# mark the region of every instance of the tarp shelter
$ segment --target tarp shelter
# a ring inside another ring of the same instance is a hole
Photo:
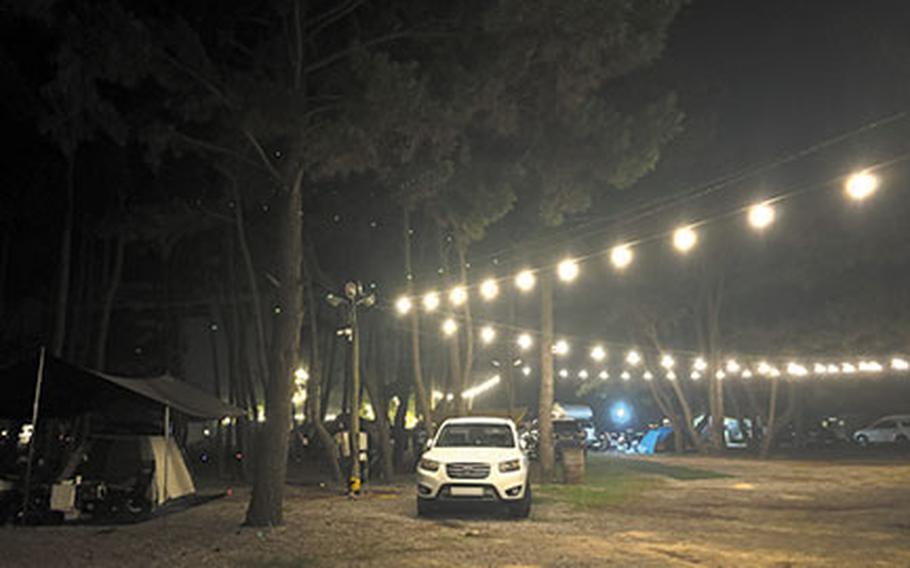
[[[169,375],[143,378],[118,377],[75,365],[50,356],[46,356],[40,390],[39,417],[67,418],[90,413],[100,418],[113,429],[147,433],[160,433],[166,407],[179,412],[189,419],[203,420],[242,416],[243,411]],[[38,376],[39,360],[34,358],[0,371],[0,418],[31,420]]]

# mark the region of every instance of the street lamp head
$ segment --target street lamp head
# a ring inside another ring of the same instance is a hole
[[[361,291],[361,287],[358,283],[353,281],[350,281],[345,284],[344,288],[344,292],[347,298],[354,300]]]
[[[332,293],[328,293],[326,297],[326,301],[333,307],[337,308],[344,303],[344,299]]]

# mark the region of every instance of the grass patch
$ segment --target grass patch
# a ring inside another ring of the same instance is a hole
[[[718,472],[642,460],[596,458],[587,460],[586,468],[585,483],[580,485],[542,484],[535,488],[535,503],[560,502],[578,509],[596,509],[628,503],[642,498],[647,492],[658,489],[666,482],[659,477],[667,477],[678,480],[690,480],[724,478],[731,476]]]
[[[615,467],[624,468],[629,471],[643,473],[665,476],[673,479],[686,481],[687,480],[712,479],[726,478],[733,477],[727,474],[715,471],[667,464],[653,461],[623,459],[609,465],[609,467]]]
[[[309,568],[319,565],[316,558],[309,556],[294,556],[284,557],[278,555],[264,558],[249,556],[238,558],[231,564],[238,567],[275,568]]]

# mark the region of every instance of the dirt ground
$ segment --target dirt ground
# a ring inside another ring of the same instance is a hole
[[[660,457],[651,459],[664,464],[707,469],[731,475],[725,478],[681,480],[660,476],[660,483],[636,498],[599,508],[583,508],[549,497],[542,490],[529,520],[513,522],[495,514],[417,519],[414,508],[414,491],[410,484],[374,488],[369,494],[355,501],[315,488],[288,487],[285,526],[264,530],[240,527],[248,494],[240,489],[235,495],[136,525],[109,527],[89,526],[0,529],[0,566],[365,566],[910,566],[910,461],[879,462],[769,461],[734,459]],[[623,460],[596,455],[592,460]]]

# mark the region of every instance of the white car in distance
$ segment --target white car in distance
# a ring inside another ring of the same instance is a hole
[[[422,516],[435,511],[447,504],[497,502],[505,504],[513,518],[527,518],[531,508],[531,489],[529,483],[529,461],[517,434],[515,424],[509,419],[490,417],[467,417],[445,420],[418,463],[417,472],[417,513]]]
[[[864,447],[874,444],[892,443],[907,444],[910,439],[910,415],[889,415],[881,418],[875,421],[872,425],[854,432],[853,438],[859,445]]]

